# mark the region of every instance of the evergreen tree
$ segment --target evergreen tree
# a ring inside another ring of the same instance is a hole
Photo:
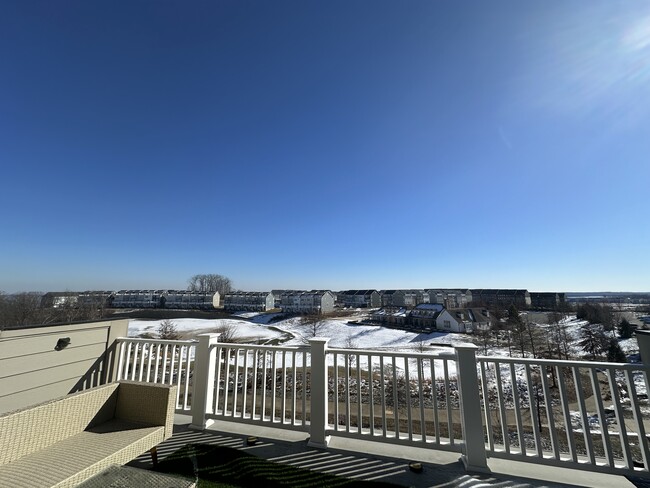
[[[627,362],[627,358],[620,345],[616,339],[610,339],[607,351],[607,360],[610,362],[622,363]]]
[[[632,334],[633,330],[632,326],[627,319],[623,318],[619,324],[618,328],[619,336],[622,339],[628,339],[632,337]]]
[[[579,344],[590,356],[594,357],[598,356],[607,351],[609,344],[609,340],[605,334],[603,327],[599,325],[587,324],[580,329],[580,336],[581,340]]]

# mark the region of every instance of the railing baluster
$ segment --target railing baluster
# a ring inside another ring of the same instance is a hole
[[[525,364],[525,375],[526,387],[528,392],[529,402],[529,408],[531,417],[532,429],[537,456],[541,458],[542,457],[541,430],[539,426],[542,423],[538,417],[538,412],[537,408],[539,407],[538,401],[538,390],[535,384],[535,404],[533,401],[533,385],[531,375],[531,369],[529,364]]]
[[[591,464],[595,465],[595,458],[593,444],[590,427],[588,419],[588,413],[586,409],[584,398],[584,392],[581,381],[579,368],[573,367],[573,373],[574,383],[580,411],[581,421],[583,428],[583,434],[588,457]]]
[[[357,383],[356,387],[357,399],[357,432],[360,433],[362,432],[362,411],[361,388],[361,358],[360,354],[355,354],[356,362],[356,371]]]
[[[494,452],[494,441],[492,429],[491,415],[489,398],[488,385],[486,373],[486,361],[479,361],[480,367],[480,372],[481,383],[483,398],[485,418],[486,428],[489,450]]]
[[[393,387],[393,393],[394,401],[393,406],[395,434],[395,437],[398,441],[400,438],[399,413],[399,404],[398,385],[397,376],[396,357],[394,354],[392,357],[392,365]]]
[[[291,412],[292,410],[291,419],[291,424],[292,426],[296,425],[296,408],[297,380],[296,367],[297,369],[296,360],[297,354],[295,350],[292,353],[292,403]]]
[[[446,404],[447,419],[448,427],[449,439],[450,445],[454,445],[455,441],[455,437],[453,427],[453,420],[449,382],[450,382],[449,373],[448,360],[443,358],[443,367],[444,381]]]
[[[217,346],[216,355],[216,363],[215,386],[214,395],[213,410],[215,414],[219,413],[220,398],[221,392],[222,372],[223,364],[222,359],[224,352],[223,346]],[[223,410],[221,413],[224,414]],[[224,386],[225,389],[225,383]]]
[[[350,354],[345,354],[344,360],[346,373],[345,376],[345,397],[346,419],[346,432],[349,433],[350,431],[350,425],[351,423],[350,418],[351,414],[350,397]]]
[[[183,366],[183,358],[182,354],[185,346],[179,346],[178,351],[179,356],[178,361],[178,372],[176,376],[176,381],[175,383],[177,387],[176,392],[176,408],[180,408],[181,385],[181,381],[183,370],[182,372]]]
[[[638,398],[634,381],[631,370],[627,369],[625,372],[625,376],[632,408],[633,419],[636,426],[636,431],[638,435],[639,442],[638,442],[641,453],[643,463],[646,470],[650,469],[648,455],[648,441],[646,435],[646,431],[643,422],[643,418],[640,411]]]
[[[381,405],[382,425],[382,437],[385,438],[387,437],[386,414],[386,406],[385,383],[384,361],[384,357],[382,354],[379,358],[380,362],[380,381],[381,385],[380,392]]]
[[[131,353],[132,347],[132,342],[128,341],[130,342],[127,342],[127,346],[126,359],[125,364],[124,379],[132,379],[134,378],[129,378],[133,368],[132,367],[132,357]]]
[[[266,420],[266,394],[267,386],[266,388],[267,382],[267,353],[271,354],[269,353],[272,351],[264,350],[263,353],[263,366],[262,370],[263,374],[263,378],[261,392],[262,397],[261,412],[261,419],[262,421]],[[304,409],[303,414],[304,416]]]
[[[246,417],[248,397],[248,357],[250,353],[250,350],[244,348],[244,372],[242,384],[242,393],[241,410],[241,414],[242,418],[249,418]]]
[[[497,394],[499,406],[501,427],[502,434],[505,452],[509,454],[510,452],[510,443],[508,422],[505,407],[505,400],[503,392],[500,362],[496,360],[494,363],[497,388]]]
[[[272,353],[272,384],[271,391],[272,389],[271,404],[271,421],[272,423],[276,421],[276,408],[277,386],[277,351],[273,350]]]
[[[153,348],[153,344],[148,344],[148,355],[147,366],[146,381],[149,382],[151,381],[151,368],[152,364]]]
[[[162,379],[159,381],[164,384],[167,384],[167,380],[166,376],[167,372],[167,359],[169,352],[169,344],[165,344],[165,351],[163,354],[163,372]]]
[[[286,352],[284,349],[282,352],[282,390],[281,413],[281,423],[284,424],[286,416],[286,390],[287,386],[286,377]]]
[[[154,373],[154,382],[157,383],[161,383],[163,379],[159,379],[160,370],[161,350],[161,344],[159,343],[156,348],[156,357]]]
[[[140,363],[139,368],[138,381],[142,381],[144,370],[145,352],[145,348],[146,344],[142,343],[140,346]]]
[[[263,381],[260,381],[258,377],[258,370],[263,368],[259,368],[261,363],[262,367],[263,367],[264,361],[263,356],[259,355],[261,351],[265,356],[265,351],[254,350],[254,360],[253,383],[253,390],[252,411],[251,418],[255,419],[256,418],[255,414],[257,406],[257,402],[258,394],[257,396],[258,388],[262,390]],[[259,419],[263,419],[263,409],[262,414]],[[260,384],[258,387],[258,382]],[[262,395],[263,397],[263,390]]]
[[[372,360],[372,356],[368,353],[368,369],[369,401],[369,421],[370,435],[374,437],[374,401],[373,384],[374,380],[373,375]]]
[[[568,403],[567,392],[565,382],[565,377],[561,366],[556,366],[560,397],[564,421],[565,430],[569,451],[571,458],[574,462],[577,462],[577,452],[576,452],[570,413]]]
[[[303,360],[302,364],[303,378],[302,401],[302,423],[303,427],[306,426],[306,421],[307,423],[306,416],[307,418],[306,411],[306,405],[307,383],[307,361],[309,355],[310,364],[311,366],[311,355],[305,351],[303,354]]]
[[[436,377],[435,372],[435,361],[432,360],[430,364],[431,373],[432,391],[432,397],[434,420],[435,438],[437,444],[440,444],[440,428],[438,406],[438,393]]]
[[[188,409],[188,399],[190,387],[191,367],[191,351],[194,346],[188,345],[186,355],[186,367],[185,388],[184,397],[183,410]]]
[[[601,432],[601,436],[604,448],[604,452],[607,465],[611,467],[615,466],[607,422],[606,415],[604,409],[600,384],[597,376],[597,372],[594,368],[590,368],[590,375],[592,388],[596,404],[598,415]]]
[[[173,344],[172,347],[171,357],[171,361],[169,379],[169,384],[171,385],[174,383],[175,369],[176,356],[177,348],[176,344]]]
[[[417,364],[418,385],[419,389],[420,423],[420,431],[421,441],[426,444],[426,425],[424,405],[423,382],[423,370],[424,366],[423,363],[424,359],[421,357],[416,358]]]
[[[621,400],[616,379],[616,372],[614,368],[607,368],[607,372],[611,394],[615,411],[618,428],[622,446],[624,459],[626,466],[630,469],[634,469],[633,460],[629,446],[629,442],[625,422],[624,415],[621,404]]]
[[[404,360],[405,382],[405,387],[406,391],[405,394],[407,405],[407,417],[408,437],[409,441],[413,441],[412,411],[410,385],[409,362],[408,357],[404,356]]]
[[[555,424],[551,393],[545,368],[543,368],[541,377],[544,395],[546,414],[553,455],[556,460],[560,460],[560,451],[558,442],[557,431]],[[550,370],[554,372],[554,369]]]
[[[520,404],[521,398],[519,390],[519,386],[517,380],[514,367],[514,363],[510,363],[510,378],[515,415],[515,418],[520,450],[522,455],[526,456],[526,442],[523,429]]]
[[[239,378],[239,356],[241,349],[237,347],[233,348],[234,352],[234,372],[233,389],[232,412],[232,417],[237,417],[237,406]]]
[[[224,384],[223,407],[223,416],[230,416],[228,409],[228,406],[230,398],[230,358],[232,349],[229,345],[228,347],[224,348],[225,352],[225,369]]]
[[[333,388],[334,420],[333,427],[335,431],[339,431],[339,405],[338,384],[338,380],[339,376],[338,371],[338,361],[339,355],[335,353],[333,355]]]

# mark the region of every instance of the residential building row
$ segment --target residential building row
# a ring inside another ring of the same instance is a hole
[[[463,333],[474,333],[480,330],[487,330],[490,326],[490,314],[487,309],[475,308],[446,308],[440,304],[420,304],[411,309],[403,307],[385,307],[371,313],[371,320],[383,326],[394,327],[414,332],[429,333],[436,331]]]
[[[178,290],[135,290],[68,292],[49,292],[43,296],[43,305],[59,307],[65,304],[96,305],[119,308],[213,309],[222,307],[227,311],[266,311],[277,308],[290,313],[331,313],[336,307],[376,309],[382,307],[411,309],[423,304],[438,304],[447,309],[459,309],[471,307],[490,309],[499,308],[504,310],[513,305],[520,309],[554,310],[563,307],[566,302],[565,294],[554,292],[530,292],[520,289],[431,289],[373,290],[369,289],[334,292],[330,290],[274,290],[270,292],[250,292],[234,291],[221,297],[219,293]]]
[[[225,311],[255,311],[262,312],[277,308],[287,313],[310,314],[325,314],[333,312],[335,307],[335,296],[330,290],[314,290],[308,291],[284,290],[272,292],[234,292],[225,294],[223,307]]]
[[[86,291],[78,294],[78,304],[83,305],[100,305],[115,308],[154,308],[177,309],[212,309],[220,307],[221,303],[219,292],[206,292],[182,290],[120,290],[115,292],[101,291]]]

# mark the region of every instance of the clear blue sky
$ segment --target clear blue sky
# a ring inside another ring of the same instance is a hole
[[[190,275],[206,272],[228,275],[240,289],[305,288],[513,287],[539,291],[649,291],[650,283],[650,4],[634,1],[474,2],[406,1],[205,1],[9,1],[0,2],[0,205],[0,291],[141,288],[184,288]]]

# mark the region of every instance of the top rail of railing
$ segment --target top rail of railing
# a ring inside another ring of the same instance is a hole
[[[281,352],[285,351],[288,352],[308,352],[312,349],[307,345],[288,346],[268,345],[251,344],[239,343],[226,343],[218,342],[210,345],[211,348],[226,348],[242,350],[262,350],[269,351],[269,350]]]
[[[642,363],[619,363],[607,362],[585,361],[566,360],[544,359],[522,358],[499,356],[477,356],[477,362],[497,362],[509,364],[519,364],[542,365],[568,367],[613,369],[631,370],[638,371],[640,370],[650,372],[650,365],[646,365]]]
[[[195,340],[174,340],[158,339],[142,338],[122,337],[118,337],[115,341],[119,343],[123,342],[138,343],[155,344],[159,344],[166,345],[164,344],[179,345],[194,345],[199,342]]]
[[[378,349],[361,349],[355,348],[351,349],[339,348],[327,348],[327,354],[342,354],[371,355],[377,357],[390,357],[395,356],[413,358],[429,358],[433,357],[443,359],[451,359],[455,357],[455,352],[452,347],[448,350],[424,352],[400,351],[392,348],[390,351],[385,351]]]

